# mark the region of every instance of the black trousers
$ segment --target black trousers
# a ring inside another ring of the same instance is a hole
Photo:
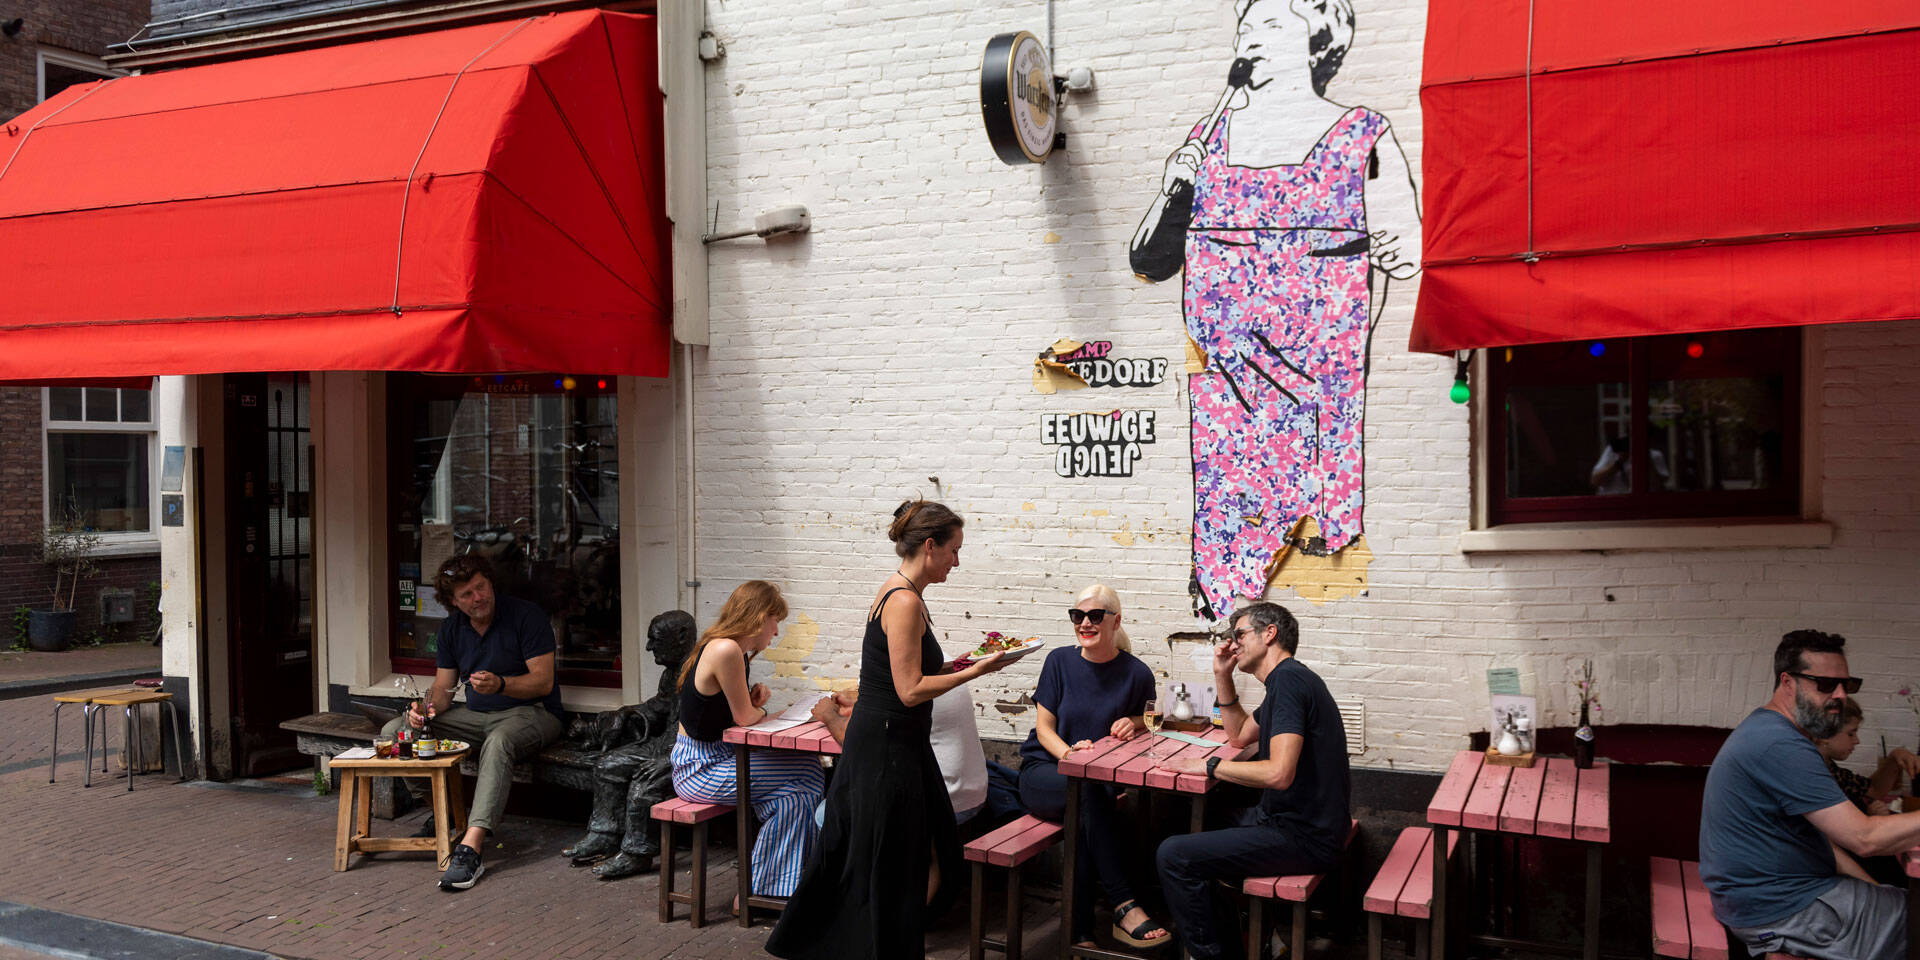
[[[1117,789],[1107,784],[1083,783],[1081,791],[1080,835],[1077,839],[1075,873],[1075,900],[1070,917],[1074,941],[1091,938],[1093,931],[1093,882],[1097,879],[1104,889],[1110,904],[1117,905],[1133,898],[1126,857],[1129,833],[1120,829],[1120,817],[1116,809]],[[1065,821],[1067,778],[1059,772],[1057,762],[1027,759],[1020,768],[1019,787],[1022,805],[1031,816],[1057,823]]]
[[[1256,809],[1247,809],[1235,816],[1236,826],[1170,837],[1158,847],[1157,868],[1167,905],[1182,940],[1193,960],[1240,957],[1243,952],[1236,914],[1214,890],[1215,881],[1226,880],[1236,884],[1247,877],[1286,875],[1319,872],[1330,867],[1334,858],[1302,843],[1300,839],[1276,827],[1258,824]]]

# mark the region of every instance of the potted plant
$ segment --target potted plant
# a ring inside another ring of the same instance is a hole
[[[41,560],[55,570],[56,576],[52,591],[52,606],[47,609],[36,609],[29,612],[28,645],[35,651],[59,651],[67,649],[73,637],[76,621],[75,602],[79,580],[98,574],[98,563],[94,555],[101,542],[101,536],[82,525],[78,510],[70,507],[61,523],[50,525],[43,530]]]

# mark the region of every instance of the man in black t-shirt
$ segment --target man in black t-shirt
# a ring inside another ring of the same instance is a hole
[[[438,632],[436,672],[426,705],[410,704],[406,713],[387,724],[383,734],[391,737],[403,724],[418,729],[431,720],[436,735],[449,735],[475,743],[478,773],[466,831],[457,840],[439,886],[447,891],[470,889],[483,871],[480,852],[505,804],[514,765],[531,759],[545,746],[559,739],[563,731],[560,693],[555,682],[556,643],[548,617],[537,605],[514,597],[495,595],[491,567],[477,554],[450,557],[439,569],[433,585],[442,604],[453,608]],[[469,691],[464,706],[452,707],[453,690],[463,681]],[[416,778],[404,778],[409,790],[418,790]],[[429,820],[430,829],[448,829]]]
[[[1258,744],[1254,755],[1245,761],[1184,761],[1173,765],[1185,772],[1260,789],[1259,804],[1240,813],[1230,828],[1172,837],[1158,847],[1157,866],[1167,901],[1184,945],[1195,960],[1239,955],[1238,925],[1225,918],[1211,888],[1216,879],[1238,883],[1246,877],[1319,873],[1331,868],[1342,850],[1349,827],[1349,775],[1344,728],[1334,702],[1321,678],[1294,658],[1299,627],[1290,613],[1276,604],[1257,601],[1234,612],[1232,638],[1216,647],[1213,660],[1223,727],[1235,745]],[[1251,716],[1240,704],[1233,681],[1234,669],[1253,675],[1266,686],[1264,700]]]

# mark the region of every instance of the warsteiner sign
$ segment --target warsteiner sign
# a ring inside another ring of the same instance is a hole
[[[981,101],[987,134],[998,156],[1008,164],[1043,163],[1056,144],[1058,96],[1046,47],[1031,33],[1022,31],[996,35],[986,47],[981,74]]]

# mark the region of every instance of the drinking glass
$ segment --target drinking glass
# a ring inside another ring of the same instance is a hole
[[[1156,738],[1151,744],[1146,752],[1149,759],[1158,760],[1160,756],[1158,750],[1157,734],[1161,727],[1163,718],[1157,701],[1149,700],[1145,706],[1143,718],[1150,735]]]

